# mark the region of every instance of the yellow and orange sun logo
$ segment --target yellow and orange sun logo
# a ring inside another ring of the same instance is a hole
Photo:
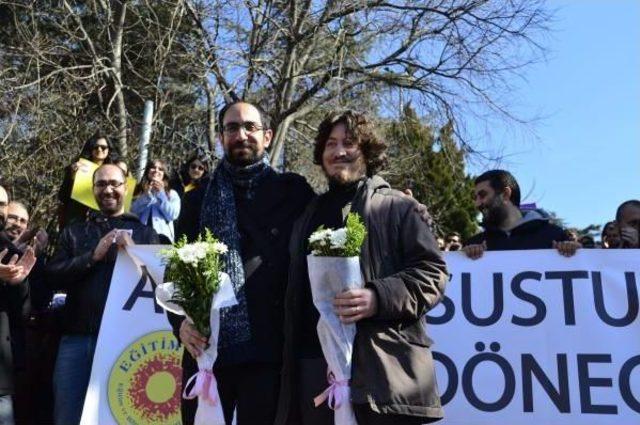
[[[158,331],[146,335],[135,341],[126,348],[119,357],[113,367],[109,378],[108,395],[111,411],[118,424],[158,424],[181,425],[180,408],[182,371],[181,366],[182,348],[170,331]]]

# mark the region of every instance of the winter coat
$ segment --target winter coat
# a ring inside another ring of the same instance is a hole
[[[434,362],[429,348],[432,342],[425,333],[423,317],[442,299],[447,279],[447,270],[431,231],[416,209],[416,201],[391,188],[382,178],[375,176],[368,179],[356,194],[351,208],[363,217],[368,233],[361,251],[361,267],[366,287],[375,291],[378,301],[378,310],[375,316],[358,321],[352,360],[351,399],[353,403],[366,404],[375,412],[425,417],[425,422],[443,416],[435,378]],[[296,385],[298,381],[295,348],[297,344],[301,286],[305,279],[300,275],[306,256],[304,240],[309,222],[315,212],[317,203],[313,201],[295,225],[290,246],[291,263],[285,303],[285,343],[281,393],[276,425],[299,423],[296,410],[298,405]]]
[[[220,352],[215,367],[253,363],[280,364],[282,356],[284,308],[283,304],[289,266],[288,246],[293,225],[313,196],[313,191],[304,178],[292,173],[279,174],[272,172],[255,189],[255,195],[251,201],[242,201],[236,198],[237,216],[241,242],[241,254],[246,278],[245,289],[252,338],[241,352]],[[207,186],[204,184],[184,195],[190,197],[190,201],[178,226],[181,235],[186,235],[191,242],[201,230],[200,213]],[[182,360],[183,374],[183,385],[197,370],[197,363],[185,349]],[[183,399],[181,405],[183,424],[192,424],[197,403]],[[167,313],[176,338],[180,341],[179,330],[185,317]],[[258,235],[262,242],[257,240]]]
[[[530,211],[525,214],[517,225],[508,232],[495,228],[489,228],[466,241],[464,245],[480,244],[486,241],[488,251],[513,250],[546,249],[552,248],[553,241],[567,241],[568,237],[565,231],[560,227],[550,223],[548,218],[546,218],[536,211]]]
[[[4,282],[0,281],[0,395],[13,394],[13,372],[14,360],[19,361],[25,360],[14,358],[15,351],[24,352],[14,346],[12,338],[18,337],[24,332],[23,325],[23,319],[28,313],[29,302],[28,304],[29,289],[28,282],[24,281],[16,285],[10,285]],[[8,252],[5,262],[14,254],[20,254],[6,237],[0,234],[0,250],[7,248]]]
[[[85,223],[75,223],[65,228],[61,234],[54,255],[47,265],[48,281],[53,289],[61,289],[66,291],[64,334],[97,335],[106,301],[117,254],[117,247],[114,243],[103,260],[96,262],[92,259],[93,252],[101,238],[112,229],[133,229],[132,238],[136,244],[155,244],[159,242],[158,236],[153,229],[141,223],[135,215],[125,213],[116,217],[108,217],[101,215],[92,215]]]

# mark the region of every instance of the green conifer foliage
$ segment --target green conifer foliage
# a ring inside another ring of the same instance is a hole
[[[439,235],[443,236],[456,231],[465,239],[476,233],[478,229],[475,218],[477,213],[473,203],[473,179],[465,173],[465,152],[456,145],[451,124],[437,130],[422,122],[410,106],[405,108],[401,119],[388,125],[386,133],[389,150],[390,163],[385,176],[392,186],[399,189],[410,188],[417,200],[426,205],[434,220],[434,231]]]

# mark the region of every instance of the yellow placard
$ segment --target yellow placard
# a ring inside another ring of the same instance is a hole
[[[78,202],[95,210],[99,210],[98,206],[93,193],[93,174],[98,167],[98,165],[84,158],[80,158],[78,170],[76,172],[71,197]],[[135,178],[131,177],[127,177],[126,182],[127,192],[124,201],[124,208],[127,213],[130,209],[136,184]]]
[[[94,171],[98,168],[98,165],[84,158],[79,158],[79,166],[75,174],[74,183],[72,189],[71,198],[76,201],[95,210],[99,209],[93,194],[93,184],[92,180]]]
[[[133,198],[134,191],[137,183],[135,178],[130,176],[126,179],[127,192],[125,196],[124,204],[124,208],[125,212],[129,212],[130,210]]]

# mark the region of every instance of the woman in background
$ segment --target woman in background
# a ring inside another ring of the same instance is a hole
[[[65,168],[65,173],[62,184],[58,193],[58,198],[60,202],[60,207],[58,213],[58,222],[61,229],[77,221],[85,221],[90,210],[90,208],[72,199],[71,196],[77,170],[81,165],[80,159],[86,159],[98,165],[105,163],[109,163],[112,152],[112,147],[107,137],[100,133],[95,133],[91,138],[86,141],[78,158],[71,164]]]
[[[180,213],[181,203],[180,198],[176,191],[170,188],[169,179],[169,171],[164,161],[158,160],[153,160],[148,163],[145,169],[143,177],[136,191],[137,196],[132,203],[131,212],[137,215],[142,222],[152,227],[159,235],[162,243],[173,243],[175,234],[173,222],[177,219]]]
[[[186,194],[200,187],[203,181],[207,180],[209,168],[206,156],[196,153],[189,158],[182,166],[180,172],[180,180],[179,184],[174,184],[173,186],[178,192],[182,199]]]
[[[196,206],[201,205],[203,194],[209,180],[209,176],[208,172],[209,168],[207,160],[204,156],[195,154],[182,167],[181,173],[183,193],[181,197],[181,212],[176,224],[176,238],[186,236],[189,241],[193,241],[197,236],[196,230],[197,226],[193,226],[193,222],[199,222],[200,216],[200,211]]]

